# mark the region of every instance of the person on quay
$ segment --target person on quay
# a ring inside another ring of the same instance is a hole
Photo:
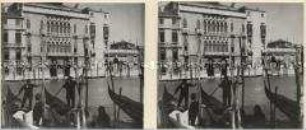
[[[184,100],[185,102],[185,106],[186,106],[190,105],[188,103],[189,92],[189,88],[191,85],[192,84],[188,83],[187,79],[183,79],[181,84],[177,87],[174,94],[175,94],[180,90],[179,100],[178,103],[178,107],[180,107],[182,101]]]
[[[225,76],[226,74],[227,76],[227,71],[228,65],[226,59],[224,59],[222,60],[221,69],[221,75]]]
[[[24,107],[27,100],[29,103],[29,108],[32,108],[33,92],[34,88],[39,86],[32,84],[30,79],[27,80],[26,81],[26,82],[21,88],[18,93],[18,97],[20,95],[22,91],[24,91],[23,100],[22,98],[22,103],[21,107]]]
[[[66,99],[68,106],[71,106],[69,107],[73,108],[75,104],[75,88],[77,83],[73,80],[71,76],[69,76],[66,80],[65,85],[64,83],[63,88],[65,88],[66,92]]]
[[[223,104],[226,108],[227,107],[231,105],[231,95],[232,97],[231,92],[231,82],[226,75],[224,75],[220,84],[219,87],[222,88],[223,93],[222,91],[222,93]]]
[[[56,79],[57,75],[57,63],[54,61],[52,61],[50,67],[50,75],[52,79]]]
[[[209,62],[207,67],[207,71],[208,77],[210,77],[214,76],[214,65],[212,59],[209,59]]]
[[[199,103],[196,99],[196,95],[197,94],[193,93],[191,95],[191,101],[192,99],[189,109],[189,124],[193,126],[195,126],[195,122],[197,117],[199,113]]]
[[[69,62],[70,61],[65,61],[65,63],[63,67],[64,69],[64,76],[70,76],[70,70],[71,66]]]

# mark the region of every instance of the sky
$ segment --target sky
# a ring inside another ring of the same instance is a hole
[[[258,9],[266,11],[267,15],[267,41],[273,41],[278,39],[282,39],[287,40],[296,44],[302,44],[303,42],[303,4],[295,3],[248,3],[246,4],[242,4],[247,6],[248,7],[256,9],[257,7]]]
[[[102,9],[102,10],[110,13],[110,40],[111,42],[115,41],[115,42],[123,40],[128,41],[134,43],[138,42],[139,45],[144,45],[144,31],[145,9],[144,4],[126,3],[122,4],[113,4],[109,3],[105,4],[94,4],[90,3],[92,4],[82,4],[81,3],[80,8],[86,7],[90,7],[90,8],[99,10]]]

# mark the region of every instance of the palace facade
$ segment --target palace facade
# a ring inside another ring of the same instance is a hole
[[[265,47],[266,31],[266,14],[264,11],[257,9],[252,9],[245,7],[236,7],[234,4],[230,5],[225,5],[215,2],[171,2],[159,7],[159,22],[158,27],[159,31],[158,40],[159,52],[158,57],[162,74],[168,74],[169,71],[178,70],[182,70],[182,66],[180,69],[175,69],[175,66],[180,66],[184,65],[193,66],[200,66],[204,67],[208,62],[212,61],[212,64],[216,65],[220,63],[224,60],[230,65],[234,66],[238,66],[242,63],[252,65],[261,63],[261,56],[262,51]]]
[[[105,50],[107,49],[109,37],[109,14],[108,12],[93,10],[89,8],[80,9],[77,4],[73,7],[66,6],[61,3],[14,3],[2,8],[2,55],[2,62],[5,69],[6,77],[16,76],[26,73],[30,74],[35,73],[32,67],[36,68],[43,63],[48,65],[53,64],[62,65],[81,66],[87,63],[94,64],[97,62],[104,62]],[[45,70],[45,74],[49,73],[48,68],[42,69]]]

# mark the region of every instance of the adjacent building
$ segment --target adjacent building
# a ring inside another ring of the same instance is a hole
[[[139,75],[140,73],[140,64],[143,64],[144,55],[143,50],[144,52],[143,47],[139,46],[138,47],[139,43],[133,43],[122,40],[122,41],[117,42],[113,42],[113,43],[109,45],[109,48],[106,53],[107,54],[105,58],[107,58],[112,64],[112,65],[114,72],[116,75],[125,76]]]
[[[72,64],[81,66],[85,63],[95,64],[95,62],[104,62],[105,50],[107,49],[109,37],[109,14],[108,12],[93,10],[89,8],[80,9],[77,4],[73,7],[66,6],[61,3],[14,3],[2,8],[2,56],[6,77],[20,75],[25,73],[36,73],[32,68],[34,65],[34,68],[41,63],[50,64],[54,63],[59,65]],[[23,72],[24,66],[28,66],[28,68]],[[50,72],[46,70],[45,72]]]
[[[267,59],[268,63],[271,63],[269,65],[272,70],[280,70],[281,73],[288,74],[294,74],[294,65],[296,65],[300,66],[301,69],[302,67],[302,63],[303,47],[300,45],[289,42],[285,40],[279,39],[280,40],[273,41],[268,43],[264,52],[263,51],[263,56]],[[302,72],[302,70],[298,70],[301,72]]]
[[[260,63],[261,54],[265,46],[266,32],[266,13],[258,9],[252,9],[245,7],[236,7],[235,4],[229,5],[224,5],[217,2],[171,2],[159,7],[158,41],[159,51],[158,58],[161,65],[163,66],[161,70],[163,74],[167,74],[167,72],[175,70],[173,66],[190,64],[188,66],[197,65],[203,66],[209,62],[213,64],[219,64],[224,60],[229,64],[235,66],[241,65],[241,63],[251,65]]]

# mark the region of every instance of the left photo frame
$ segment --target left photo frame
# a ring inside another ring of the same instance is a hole
[[[143,123],[144,57],[144,39],[145,3],[1,3],[1,9],[2,59],[1,63],[2,67],[1,99],[2,104],[1,109],[1,128],[119,128],[143,128]]]

